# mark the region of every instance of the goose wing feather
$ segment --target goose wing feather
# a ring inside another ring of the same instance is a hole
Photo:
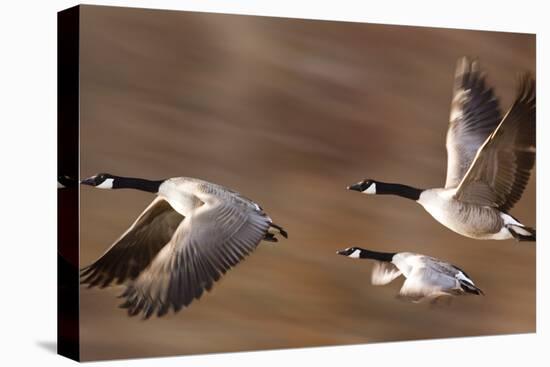
[[[81,283],[91,286],[97,286],[104,287],[114,282],[119,284],[129,279],[134,279],[138,277],[139,273],[145,269],[159,252],[169,241],[184,217],[173,209],[167,201],[158,196],[140,215],[124,234],[119,237],[113,244],[97,261],[81,270]]]
[[[384,285],[389,283],[398,277],[402,274],[400,270],[393,264],[389,262],[381,261],[375,261],[371,276],[371,283],[374,285]]]
[[[536,127],[536,107],[535,82],[531,75],[525,74],[520,77],[516,99],[511,107],[494,132],[490,135],[479,149],[468,171],[458,186],[455,196],[460,201],[498,208],[501,212],[508,212],[520,198],[528,182],[531,170],[534,165],[536,141],[535,131]]]
[[[130,315],[135,315],[142,312],[145,319],[156,312],[160,317],[171,308],[177,311],[202,295],[205,290],[210,290],[215,282],[225,273],[252,252],[265,236],[272,221],[261,211],[234,201],[220,200],[209,200],[209,203],[198,208],[180,224],[169,244],[160,251],[151,264],[142,274],[130,284],[122,295],[126,300],[122,307],[127,308]]]
[[[443,295],[461,294],[460,285],[456,277],[458,270],[448,263],[429,257],[425,257],[424,264],[421,266],[414,267],[404,283],[400,291],[400,296],[406,299],[414,301],[419,301],[425,298],[431,298]]]
[[[492,89],[486,86],[485,77],[480,71],[477,61],[465,57],[458,60],[455,76],[450,116],[450,121],[447,133],[446,144],[448,159],[447,165],[446,188],[452,188],[457,187],[473,161],[478,149],[497,126],[501,118],[498,101],[495,97]]]

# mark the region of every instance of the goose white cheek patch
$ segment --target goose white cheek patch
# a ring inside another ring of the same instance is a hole
[[[360,250],[356,250],[349,255],[348,256],[348,257],[353,258],[359,258],[360,256]]]
[[[367,189],[363,191],[363,193],[368,194],[376,194],[376,183],[372,183]]]
[[[106,180],[99,185],[96,186],[96,188],[105,189],[112,189],[113,185],[113,178],[107,178]]]

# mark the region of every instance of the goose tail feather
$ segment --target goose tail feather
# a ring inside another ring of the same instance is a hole
[[[536,231],[534,228],[522,226],[514,225],[508,225],[507,228],[511,234],[516,240],[521,241],[536,241]]]

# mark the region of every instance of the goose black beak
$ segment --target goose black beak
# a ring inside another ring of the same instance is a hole
[[[95,177],[89,177],[91,178],[87,178],[79,182],[82,184],[86,185],[95,186]]]
[[[342,250],[337,250],[336,253],[340,255],[347,256],[348,254],[348,249],[344,249]]]
[[[356,184],[351,185],[347,187],[348,190],[352,190],[361,192],[362,190],[362,185],[364,184],[360,183],[356,183]]]

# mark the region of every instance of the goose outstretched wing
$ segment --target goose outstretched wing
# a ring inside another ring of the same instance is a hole
[[[421,267],[413,270],[409,276],[405,281],[400,291],[399,295],[403,298],[413,301],[420,301],[425,298],[435,298],[444,295],[458,294],[460,288],[458,280],[455,277],[445,273],[440,272],[430,267]]]
[[[374,285],[384,285],[389,283],[398,277],[402,274],[400,270],[393,264],[389,262],[381,261],[375,261],[371,276],[371,283]]]
[[[453,188],[458,186],[473,161],[478,149],[499,124],[501,117],[498,101],[495,97],[492,89],[486,86],[484,75],[480,72],[478,62],[465,57],[459,60],[456,69],[449,124],[446,141],[448,159],[447,166],[446,188]]]
[[[167,245],[184,217],[172,208],[168,202],[161,197],[157,197],[140,215],[130,227],[97,261],[81,270],[81,283],[87,284],[91,287],[96,286],[104,287],[114,282],[119,284],[127,280],[134,280],[147,267],[163,247]]]
[[[135,315],[141,312],[146,319],[154,313],[162,317],[171,307],[176,311],[188,305],[195,299],[199,299],[205,290],[210,290],[215,282],[225,273],[252,252],[266,235],[271,224],[270,218],[262,211],[230,201],[214,200],[199,207],[179,225],[168,245],[161,249],[148,268],[143,271],[127,288],[122,296],[127,299],[121,307],[127,308],[130,315]]]
[[[411,272],[404,283],[400,291],[400,296],[406,299],[414,301],[420,301],[426,298],[430,299],[434,299],[441,296],[450,296],[468,293],[479,295],[483,294],[482,290],[475,286],[473,282],[463,270],[451,264],[429,256],[423,256],[422,265],[417,265]]]
[[[466,174],[458,186],[455,196],[458,200],[497,208],[504,212],[509,211],[520,198],[528,182],[531,170],[535,161],[536,133],[536,105],[535,82],[531,75],[525,74],[521,76],[515,101],[496,129],[486,140],[477,152],[475,158]]]

